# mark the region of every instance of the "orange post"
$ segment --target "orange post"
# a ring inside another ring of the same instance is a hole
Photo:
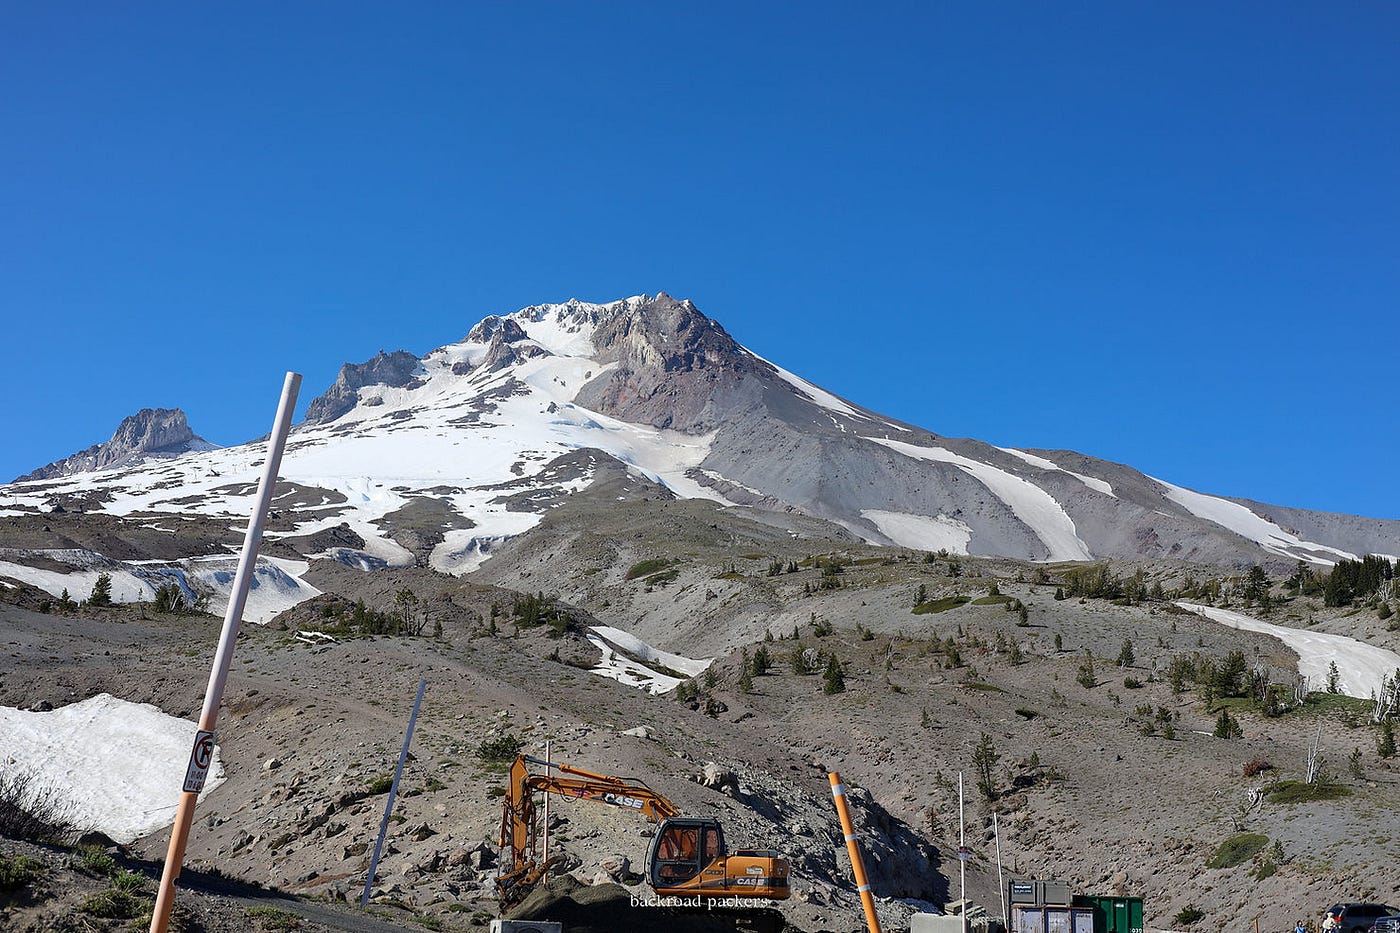
[[[837,772],[830,772],[829,777],[834,801],[843,830],[846,844],[870,933],[882,933],[875,907],[874,898],[865,871],[862,858],[847,803],[845,787]]]

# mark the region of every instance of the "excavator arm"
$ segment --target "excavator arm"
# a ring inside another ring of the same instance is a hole
[[[727,850],[721,825],[714,819],[681,818],[677,807],[639,779],[600,774],[520,754],[512,764],[504,802],[500,839],[502,861],[496,880],[500,901],[506,910],[519,903],[546,874],[557,858],[541,862],[537,849],[539,838],[535,791],[590,800],[634,811],[659,824],[649,857],[648,880],[656,894],[715,898],[782,899],[789,896],[789,862],[776,851],[751,849]],[[530,773],[530,764],[545,767],[545,774]]]
[[[679,815],[679,810],[667,799],[637,779],[594,773],[565,764],[551,762],[521,754],[512,764],[504,802],[500,839],[503,863],[496,882],[503,903],[517,903],[543,876],[550,866],[539,862],[536,791],[598,802],[631,810],[656,823]],[[546,767],[546,773],[536,774],[529,771],[530,764]]]

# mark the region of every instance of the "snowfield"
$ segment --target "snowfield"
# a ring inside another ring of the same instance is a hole
[[[1113,498],[1117,498],[1110,484],[1103,480],[1078,473],[1062,468],[1049,459],[1030,454],[1024,451],[1012,448],[998,447],[998,449],[1040,469],[1062,472],[1074,477],[1090,488]]]
[[[95,569],[76,569],[67,573],[49,569],[40,569],[0,559],[0,576],[27,583],[56,597],[61,597],[65,589],[73,600],[80,601],[89,597],[98,577],[103,571]],[[113,601],[122,603],[129,602],[148,601],[154,598],[155,590],[149,582],[128,571],[108,570],[111,580]]]
[[[1047,561],[1091,560],[1092,556],[1084,542],[1079,538],[1073,521],[1053,497],[1027,480],[992,466],[937,447],[925,447],[885,438],[868,437],[863,438],[882,445],[911,458],[954,464],[988,488],[991,493],[1005,503],[1012,511],[1041,541],[1049,551]]]
[[[100,573],[109,573],[112,583],[112,600],[118,604],[154,600],[156,587],[172,582],[180,586],[188,600],[202,593],[210,596],[208,611],[221,616],[226,610],[239,559],[226,555],[213,555],[172,562],[151,560],[122,562],[114,568],[108,560],[99,568],[83,566],[96,558],[89,552],[81,551],[47,550],[27,553],[73,566],[70,572],[33,568],[10,561],[0,560],[0,575],[28,583],[56,597],[61,597],[65,589],[76,602],[88,598]],[[300,578],[309,568],[308,562],[259,557],[244,612],[244,620],[264,624],[284,610],[321,592]]]
[[[40,787],[51,787],[71,809],[71,820],[81,830],[98,830],[119,843],[128,843],[173,823],[197,724],[166,714],[155,706],[129,702],[104,694],[49,712],[38,713],[0,706],[0,769],[15,773],[32,773]],[[201,799],[225,780],[218,748]]]
[[[1198,517],[1214,522],[1280,556],[1326,565],[1335,565],[1339,559],[1359,559],[1357,555],[1328,546],[1303,540],[1238,503],[1186,489],[1153,477],[1148,477],[1164,488],[1166,498]]]
[[[873,523],[887,537],[897,545],[934,552],[945,549],[952,554],[967,555],[972,529],[967,524],[942,514],[935,517],[882,510],[862,510],[862,516]]]
[[[601,659],[591,672],[647,691],[654,695],[666,693],[684,682],[682,678],[654,670],[649,665],[666,668],[689,678],[703,673],[713,662],[712,658],[694,659],[659,650],[625,631],[607,626],[592,626],[586,637],[601,653]]]
[[[309,535],[345,524],[366,542],[357,552],[335,549],[324,554],[358,567],[413,565],[415,556],[392,539],[381,524],[384,518],[425,495],[446,502],[463,521],[448,531],[429,557],[430,567],[459,575],[481,566],[497,544],[528,530],[541,520],[538,512],[513,509],[507,499],[533,490],[575,492],[592,481],[589,475],[552,479],[541,476],[548,462],[583,447],[599,449],[682,496],[734,504],[690,476],[708,456],[714,439],[624,422],[573,404],[582,386],[617,366],[594,361],[593,325],[573,317],[642,303],[638,296],[610,306],[575,303],[531,307],[511,315],[532,341],[553,354],[519,360],[502,369],[477,368],[463,375],[452,370],[460,362],[479,367],[486,359],[490,343],[467,341],[434,350],[421,360],[418,387],[367,386],[359,391],[360,404],[332,423],[297,426],[290,438],[279,476],[313,493],[313,500],[296,505],[297,525],[289,531],[267,533],[266,539]],[[49,483],[7,485],[0,514],[22,514],[6,504],[46,509],[50,495],[104,492],[110,496],[100,507],[111,514],[155,513],[159,522],[178,522],[186,514],[227,516],[240,531],[249,511],[267,444],[260,442],[145,463],[126,470],[79,474]],[[294,574],[273,568],[250,599],[249,617],[259,622],[317,593]],[[96,572],[64,580],[60,574],[16,570],[10,575],[58,594],[66,585],[75,599],[87,596]],[[150,586],[114,574],[114,595],[120,602],[151,598]],[[206,577],[221,580],[221,570]]]
[[[1299,673],[1306,677],[1311,689],[1321,689],[1326,683],[1330,664],[1336,662],[1339,671],[1341,692],[1351,697],[1368,698],[1378,691],[1385,676],[1393,677],[1400,668],[1400,654],[1344,636],[1274,625],[1233,611],[1185,602],[1176,604],[1218,623],[1234,628],[1274,636],[1299,655]]]

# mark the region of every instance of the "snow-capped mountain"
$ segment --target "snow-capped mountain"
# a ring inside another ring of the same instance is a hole
[[[1400,554],[1400,523],[1270,507],[1197,493],[1116,464],[1067,451],[1018,450],[936,435],[844,401],[749,351],[690,303],[661,293],[602,304],[568,301],[485,318],[462,340],[417,357],[402,350],[345,366],[332,389],[313,401],[289,443],[269,538],[308,558],[326,556],[365,568],[418,562],[455,575],[477,568],[498,542],[526,531],[560,498],[624,469],[681,497],[705,497],[726,505],[797,511],[831,521],[874,543],[1042,561],[1106,558],[1176,558],[1229,565],[1304,560],[1325,563],[1366,553]],[[54,475],[0,487],[0,516],[36,513],[71,503],[155,527],[208,515],[243,521],[266,446],[259,442],[93,472]]]

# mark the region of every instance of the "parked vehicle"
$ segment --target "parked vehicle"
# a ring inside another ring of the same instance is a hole
[[[1383,917],[1400,914],[1400,910],[1382,904],[1368,903],[1342,903],[1333,905],[1326,911],[1326,915],[1335,918],[1337,922],[1334,933],[1368,933],[1376,922]]]
[[[1371,928],[1371,933],[1400,933],[1400,915],[1393,915],[1391,916],[1384,916],[1377,919]]]

